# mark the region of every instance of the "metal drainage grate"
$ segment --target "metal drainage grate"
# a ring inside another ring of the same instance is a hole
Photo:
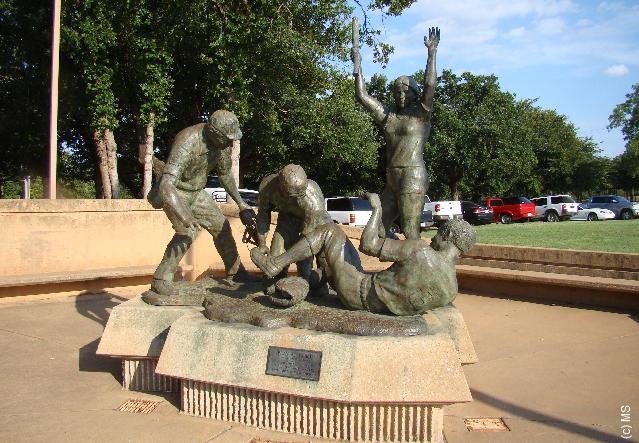
[[[464,423],[468,431],[484,431],[493,432],[506,431],[510,431],[510,430],[501,417],[468,417],[464,419]]]
[[[152,412],[158,405],[161,401],[156,401],[137,399],[129,399],[118,408],[119,411],[136,413],[141,414],[147,414]]]
[[[267,440],[255,437],[256,438],[252,438],[249,443],[294,443],[292,442],[288,442],[276,440],[272,440],[268,439]]]

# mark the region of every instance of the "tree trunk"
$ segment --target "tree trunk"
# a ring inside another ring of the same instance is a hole
[[[113,132],[110,130],[106,130],[105,132],[107,148],[108,158],[109,175],[111,183],[111,188],[112,198],[116,199],[120,198],[119,185],[119,180],[117,168],[117,158],[116,153],[117,149],[117,145],[115,141]]]
[[[110,177],[108,170],[108,164],[106,143],[104,134],[97,130],[93,130],[93,136],[94,142],[96,146],[96,150],[99,164],[99,168],[103,198],[108,199],[112,198]]]
[[[119,188],[117,168],[117,160],[116,155],[117,147],[112,130],[108,129],[103,131],[94,130],[93,136],[99,161],[99,167],[104,199],[119,198]]]
[[[455,182],[450,184],[451,198],[452,201],[456,201],[459,200],[459,193],[458,186],[458,182]]]
[[[240,185],[239,180],[240,175],[239,174],[239,166],[240,148],[241,150],[240,144],[240,140],[234,140],[231,152],[231,158],[232,162],[231,171],[235,181],[236,186],[239,190]]]
[[[139,146],[139,160],[143,167],[143,175],[142,198],[146,198],[152,186],[153,158],[154,121],[154,114],[150,113],[149,120],[141,134]]]

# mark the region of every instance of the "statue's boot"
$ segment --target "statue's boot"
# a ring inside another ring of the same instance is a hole
[[[163,257],[158,267],[154,273],[151,285],[151,290],[161,295],[173,295],[177,293],[177,288],[173,281],[175,273],[180,261],[188,250],[192,243],[193,239],[197,233],[195,232],[188,234],[182,234],[176,233],[167,246]]]
[[[323,271],[321,268],[311,270],[308,278],[310,290],[310,295],[314,297],[323,297],[329,294],[329,287]]]
[[[291,264],[296,262],[300,262],[314,255],[309,242],[303,239],[295,243],[294,245],[281,255],[274,257],[273,256],[264,254],[257,248],[251,249],[251,259],[268,277],[273,278],[277,276],[282,270]]]

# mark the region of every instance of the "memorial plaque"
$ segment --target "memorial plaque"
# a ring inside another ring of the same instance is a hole
[[[314,351],[270,346],[268,352],[266,374],[314,381],[318,381],[320,374],[322,353],[318,351]]]

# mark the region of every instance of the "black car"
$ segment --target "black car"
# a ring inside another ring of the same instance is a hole
[[[493,210],[482,205],[480,205],[471,201],[461,201],[462,211],[463,215],[463,219],[470,223],[476,225],[490,223],[493,221]]]

